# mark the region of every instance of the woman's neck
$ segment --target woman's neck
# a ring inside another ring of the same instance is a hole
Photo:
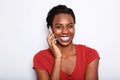
[[[75,45],[73,44],[71,44],[67,46],[59,46],[60,49],[62,53],[62,57],[67,57],[75,55],[76,51],[75,50]]]

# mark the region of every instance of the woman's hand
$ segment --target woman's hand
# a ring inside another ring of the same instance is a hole
[[[56,60],[57,59],[58,59],[62,57],[61,51],[60,50],[56,43],[56,40],[58,39],[55,38],[53,33],[51,31],[48,35],[47,40],[49,46]]]

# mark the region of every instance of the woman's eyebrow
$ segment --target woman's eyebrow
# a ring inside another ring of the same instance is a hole
[[[67,24],[70,25],[74,25],[74,23],[70,22],[72,23]]]
[[[70,23],[66,24],[68,25],[74,25],[74,23],[72,22]],[[63,24],[57,23],[54,25],[61,25]]]
[[[57,23],[56,22],[55,26],[57,25],[61,25],[63,24]]]

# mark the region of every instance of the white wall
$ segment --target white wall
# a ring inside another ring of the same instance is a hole
[[[99,52],[101,59],[100,58],[99,74],[100,80],[120,80],[120,69],[119,71],[120,65],[119,59],[120,55],[120,4],[119,6],[120,2],[119,0],[0,0],[0,80],[34,80],[36,79],[34,70],[32,68],[32,60],[34,55],[40,50],[44,49],[48,47],[46,40],[47,33],[46,23],[45,21],[48,10],[54,6],[54,5],[61,4],[65,4],[73,9],[76,15],[76,35],[74,39],[74,43],[79,43],[87,45],[94,48]]]

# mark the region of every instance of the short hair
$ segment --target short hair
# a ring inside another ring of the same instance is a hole
[[[67,7],[66,5],[58,5],[54,7],[48,12],[46,19],[48,29],[50,25],[52,28],[52,23],[55,16],[56,15],[60,13],[65,13],[70,14],[73,18],[75,24],[75,17],[74,13],[72,9]]]

